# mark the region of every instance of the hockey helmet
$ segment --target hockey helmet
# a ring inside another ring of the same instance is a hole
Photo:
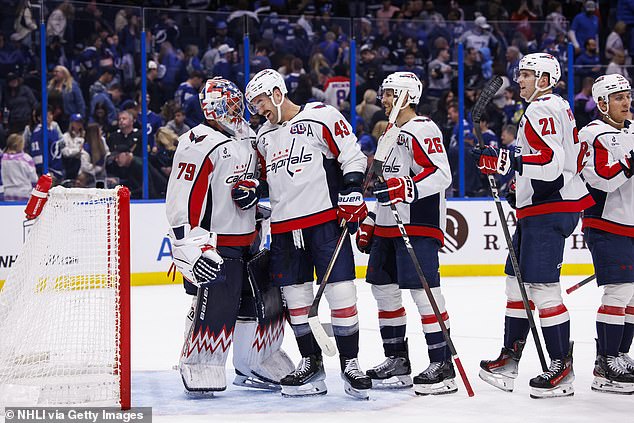
[[[530,70],[534,72],[536,77],[535,84],[536,91],[543,91],[554,87],[559,81],[561,77],[561,68],[557,59],[549,53],[532,53],[525,56],[520,60],[518,69],[514,79],[516,83],[519,75],[519,71],[524,70]],[[548,73],[549,77],[549,85],[546,89],[541,89],[537,86],[539,80],[544,72]]]
[[[242,94],[238,87],[232,82],[220,77],[215,77],[206,81],[199,94],[200,105],[204,115],[207,120],[214,120],[225,126],[232,130],[243,121],[244,103]]]
[[[257,107],[253,104],[253,100],[259,95],[263,93],[270,97],[274,104],[278,109],[278,118],[279,116],[279,106],[282,104],[276,104],[272,97],[275,88],[279,89],[284,96],[288,93],[285,82],[281,74],[273,69],[264,69],[255,75],[248,84],[245,90],[245,96],[247,104],[247,107],[252,114],[257,114]]]
[[[623,76],[619,74],[610,74],[598,77],[594,82],[592,88],[592,96],[600,112],[604,114],[607,114],[609,110],[609,105],[608,98],[610,94],[625,91],[631,91],[631,86],[628,80]],[[599,105],[599,100],[603,100],[606,106],[606,111],[602,110]]]
[[[398,98],[402,89],[406,89],[409,97],[405,104],[412,104],[417,105],[419,102],[422,94],[423,86],[419,78],[413,72],[395,72],[386,77],[382,83],[379,94],[379,98],[381,97],[383,92],[387,89],[394,89],[394,102]]]

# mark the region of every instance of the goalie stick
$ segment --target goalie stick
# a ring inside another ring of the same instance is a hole
[[[506,241],[512,266],[517,280],[522,298],[522,302],[528,318],[531,333],[534,339],[541,366],[544,372],[548,370],[541,342],[538,334],[521,273],[516,253],[513,247],[512,240],[504,214],[497,184],[493,174],[487,175],[491,193],[494,199],[499,217]],[[486,107],[491,100],[502,85],[502,77],[496,76],[486,85],[474,106],[472,112],[472,118],[474,126],[474,130],[480,149],[484,150],[485,146],[480,127],[480,123],[481,117]]]
[[[593,274],[580,282],[566,289],[566,294],[570,294],[575,291],[579,288],[594,280],[596,278],[596,274]]]
[[[334,356],[336,353],[336,349],[333,343],[328,336],[319,319],[318,312],[320,301],[337,258],[348,233],[345,220],[342,220],[341,225],[343,228],[336,247],[314,299],[309,311],[308,318],[308,322],[314,337],[316,341],[324,353],[328,356]],[[381,172],[383,162],[387,157],[395,140],[388,142],[384,139],[378,143],[373,163],[366,176],[363,186],[365,190],[373,173],[378,174]],[[402,90],[395,105],[392,110],[384,134],[394,125],[399,111],[402,107],[407,97],[407,90]],[[378,162],[378,168],[374,165]]]

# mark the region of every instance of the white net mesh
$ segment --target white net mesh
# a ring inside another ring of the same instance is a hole
[[[42,213],[31,229],[29,236],[0,293],[0,406],[13,405],[119,405],[121,364],[119,273],[119,227],[117,190],[53,188]]]

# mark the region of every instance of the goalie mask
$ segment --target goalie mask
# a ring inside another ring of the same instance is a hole
[[[285,82],[281,74],[272,69],[264,69],[256,74],[248,84],[245,90],[245,96],[248,110],[253,114],[258,114],[259,109],[259,105],[254,102],[254,99],[261,94],[266,94],[271,100],[277,111],[277,123],[279,123],[281,119],[281,105],[288,91],[287,90]],[[283,95],[282,100],[277,104],[273,97],[274,88],[278,88]]]
[[[609,95],[619,92],[626,91],[631,92],[631,86],[628,80],[623,76],[619,74],[608,74],[610,75],[599,76],[594,82],[592,88],[592,96],[601,114],[608,115],[609,109]],[[605,103],[605,110],[602,110],[599,104],[600,99]]]
[[[380,88],[378,98],[380,99],[384,91],[391,88],[394,92],[394,106],[399,96],[400,96],[401,90],[405,89],[408,93],[408,98],[405,103],[404,107],[409,104],[417,105],[419,102],[422,94],[423,86],[419,78],[413,72],[395,72],[385,78]]]
[[[233,82],[220,77],[216,77],[206,81],[204,86],[199,93],[199,97],[201,108],[206,119],[217,122],[230,132],[234,134],[240,132],[244,122],[243,114],[244,110],[244,105],[243,96],[239,89]]]
[[[531,96],[527,101],[529,102],[533,100],[537,93],[551,89],[558,83],[561,77],[561,69],[558,60],[550,54],[544,53],[533,53],[525,56],[520,60],[518,68],[515,73],[513,81],[518,82],[519,72],[523,70],[530,70],[534,72],[535,76],[535,90]],[[543,89],[539,88],[538,82],[543,73],[548,73],[549,79],[549,85]]]

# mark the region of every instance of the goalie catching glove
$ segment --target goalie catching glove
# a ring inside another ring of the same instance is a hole
[[[377,201],[383,205],[396,204],[400,202],[408,203],[412,203],[418,199],[417,191],[414,182],[411,177],[407,176],[399,177],[390,178],[383,182],[376,182],[374,186],[374,193],[377,199]]]
[[[498,173],[504,175],[508,174],[511,170],[515,170],[522,174],[522,164],[521,157],[515,157],[508,149],[499,149],[496,147],[488,146],[483,149],[475,148],[471,151],[478,163],[477,165],[481,172],[486,175]]]
[[[182,274],[184,278],[193,283],[199,285],[206,282],[221,281],[219,277],[223,260],[216,250],[217,237],[215,233],[211,233],[200,227],[196,227],[190,231],[183,237],[177,240],[174,229],[170,229],[169,235],[172,242],[172,254],[175,266]]]
[[[233,200],[241,210],[246,210],[256,205],[261,195],[260,182],[256,179],[245,179],[237,182],[232,189],[231,195]]]

